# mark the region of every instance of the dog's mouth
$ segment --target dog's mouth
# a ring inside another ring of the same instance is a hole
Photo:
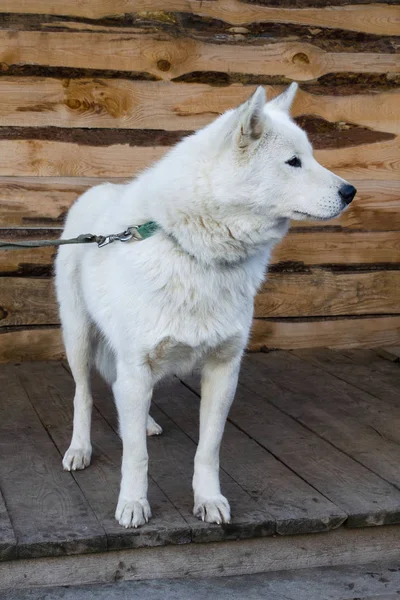
[[[332,219],[340,215],[341,211],[335,214],[327,216],[319,216],[304,212],[300,211],[295,211],[293,212],[293,216],[292,218],[300,220],[305,220],[324,221]]]

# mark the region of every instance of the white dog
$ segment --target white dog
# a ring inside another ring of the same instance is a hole
[[[247,343],[252,322],[254,296],[263,280],[272,248],[286,234],[291,219],[328,219],[338,216],[354,198],[355,188],[317,163],[306,135],[288,116],[297,87],[294,83],[282,94],[266,104],[264,89],[260,86],[245,104],[227,112],[201,130],[183,140],[160,161],[131,182],[124,185],[102,184],[84,193],[69,212],[63,235],[66,239],[87,232],[98,234],[116,233],[129,227],[155,221],[160,228],[146,240],[111,244],[99,249],[95,244],[60,247],[56,262],[56,285],[67,356],[76,384],[73,437],[62,462],[66,470],[88,467],[91,457],[90,427],[92,403],[89,374],[92,363],[112,385],[118,412],[123,445],[122,478],[115,518],[125,527],[138,527],[152,516],[147,498],[147,471],[146,426],[148,435],[162,432],[148,414],[154,385],[165,375],[186,372],[199,362],[202,366],[200,437],[193,470],[194,514],[207,522],[230,522],[230,505],[219,489],[219,449],[227,415],[234,397],[242,354]]]

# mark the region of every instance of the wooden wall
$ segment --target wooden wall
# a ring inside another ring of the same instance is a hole
[[[400,113],[399,4],[395,1],[301,0],[96,0],[1,0],[0,9],[0,238],[7,239],[58,237],[66,211],[80,192],[102,180],[128,178],[159,157],[184,134],[204,125],[222,111],[246,99],[257,84],[264,84],[270,98],[294,79],[302,86],[293,108],[298,121],[307,129],[321,163],[349,180],[360,190],[350,210],[340,219],[325,224],[298,222],[276,252],[269,279],[257,300],[252,347],[299,348],[325,345],[330,347],[387,345],[400,342],[400,210],[399,147]],[[0,360],[61,357],[63,352],[52,285],[53,250],[0,252]]]

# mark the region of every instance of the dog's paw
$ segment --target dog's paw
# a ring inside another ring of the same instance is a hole
[[[64,470],[69,471],[81,470],[90,465],[92,450],[90,446],[86,448],[75,448],[71,446],[65,454],[62,462]]]
[[[149,415],[148,415],[146,431],[148,437],[149,436],[161,435],[163,431],[161,426],[157,424],[155,420]]]
[[[221,494],[217,496],[209,498],[197,498],[194,505],[193,514],[200,519],[209,523],[215,523],[220,524],[225,523],[229,523],[231,518],[229,504],[226,498]]]
[[[115,517],[119,524],[127,528],[133,527],[136,528],[148,522],[151,517],[151,510],[147,499],[141,498],[142,499],[131,501],[127,501],[121,498],[118,502]]]

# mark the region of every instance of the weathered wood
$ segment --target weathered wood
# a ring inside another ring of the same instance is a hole
[[[0,371],[0,395],[1,429],[0,476],[2,492],[12,521],[17,541],[19,557],[57,556],[74,553],[101,551],[106,548],[106,540],[104,532],[71,475],[62,471],[60,467],[60,456],[39,420],[18,378],[17,367],[5,364]]]
[[[290,393],[275,396],[266,389],[266,396],[269,402],[348,455],[399,489],[400,485],[400,433],[400,410],[342,381],[306,361],[286,352],[273,352],[266,354],[251,355],[245,362],[245,376],[251,378],[257,374],[258,388],[271,381],[279,388]],[[400,384],[400,371],[397,378]]]
[[[385,314],[394,315],[399,312],[398,290],[400,286],[400,270],[387,270],[360,272],[353,270],[344,273],[321,269],[300,266],[291,273],[289,267],[283,268],[281,273],[271,272],[255,302],[255,318],[264,318],[337,316]],[[54,281],[49,278],[23,277],[2,277],[0,292],[0,328],[25,325],[52,325],[59,324],[58,306],[55,298]]]
[[[397,565],[400,558],[398,526],[359,529],[358,530],[342,528],[322,535],[280,536],[234,542],[230,542],[162,547],[57,558],[46,560],[29,560],[0,563],[0,589],[15,589],[45,586],[99,583],[112,583],[116,580],[140,580],[171,577],[206,577],[235,575],[327,566],[368,564],[374,562],[393,562]]]
[[[61,227],[67,211],[77,197],[87,189],[106,181],[117,183],[126,181],[127,177],[122,178],[58,177],[5,177],[0,177],[0,227]],[[323,226],[325,236],[331,227],[344,227],[352,229],[366,229],[372,231],[383,230],[387,231],[400,229],[400,180],[377,180],[352,178],[352,182],[358,189],[355,201],[339,218],[322,225],[318,221],[303,222],[292,221],[292,227],[303,232],[310,227],[319,229]],[[363,242],[358,238],[352,246],[354,252]],[[0,232],[0,239],[11,234],[15,235],[19,232]],[[311,261],[306,260],[310,264],[317,264],[315,260]],[[369,262],[365,259],[353,262]],[[387,257],[384,262],[391,262]],[[394,255],[396,250],[391,248]],[[26,235],[22,230],[21,235]],[[324,259],[323,263],[329,263]]]
[[[34,12],[40,14],[61,15],[97,19],[130,13],[138,13],[145,17],[167,21],[175,16],[167,13],[189,11],[203,17],[221,20],[232,25],[244,25],[256,22],[275,22],[303,24],[315,27],[325,27],[388,35],[398,35],[396,7],[380,0],[357,7],[358,0],[346,3],[342,7],[343,2],[337,0],[328,7],[319,0],[309,3],[296,2],[296,7],[291,3],[282,2],[281,7],[271,6],[258,4],[244,3],[237,0],[225,0],[217,3],[196,1],[188,3],[184,0],[169,0],[165,2],[150,0],[120,0],[116,2],[112,0],[103,0],[94,6],[74,0],[66,6],[56,6],[49,0],[36,1],[33,10],[22,0],[7,0],[2,3],[1,12],[28,14]]]
[[[57,176],[98,177],[102,178],[115,177],[131,177],[163,156],[169,148],[164,146],[145,146],[133,147],[126,143],[107,146],[95,146],[64,142],[30,139],[20,139],[16,140],[0,140],[0,176]],[[397,170],[399,161],[400,135],[393,140],[337,149],[315,150],[315,157],[325,166],[348,180],[358,180],[363,177],[376,180],[398,180]]]
[[[149,473],[160,488],[173,503],[190,527],[191,539],[196,542],[238,539],[272,535],[275,531],[275,519],[247,493],[225,472],[221,471],[221,486],[231,500],[232,516],[232,523],[220,526],[199,521],[192,513],[193,507],[192,477],[193,473],[193,459],[196,446],[165,414],[153,407],[151,411],[157,422],[163,427],[164,433],[161,437],[148,440],[149,452]],[[95,405],[116,430],[118,426],[110,392],[100,378],[94,378]],[[162,394],[168,397],[181,396],[188,398],[192,394],[176,381],[174,386],[164,387]],[[155,397],[162,395],[156,391]],[[335,518],[341,518],[338,512]]]
[[[328,316],[372,314],[396,314],[399,309],[400,270],[358,272],[356,267],[344,272],[338,272],[327,269],[308,268],[300,265],[296,272],[270,273],[255,302],[255,317],[281,317]]]
[[[0,327],[15,326],[23,325],[48,324],[54,325],[59,323],[58,309],[55,297],[54,286],[53,280],[45,278],[11,278],[5,277],[1,279],[0,296]]]
[[[159,39],[146,35],[108,34],[110,33],[11,31],[2,30],[0,34],[0,61],[8,65],[21,65],[33,63],[39,65],[145,72],[162,79],[170,80],[194,71],[210,71],[225,72],[230,69],[242,73],[278,75],[301,81],[311,80],[332,72],[377,73],[397,73],[399,65],[399,57],[394,54],[325,51],[309,42],[290,42],[256,46],[242,45],[239,52],[227,45],[210,44],[193,39]]]
[[[170,543],[188,543],[191,539],[191,529],[169,500],[151,479],[149,483],[149,498],[152,508],[153,517],[150,523],[137,529],[126,529],[120,526],[114,518],[120,483],[120,475],[122,450],[118,436],[96,410],[93,410],[92,426],[93,458],[89,468],[72,474],[104,530],[107,538],[107,549],[115,549],[162,545]],[[19,376],[41,421],[46,424],[46,430],[62,456],[69,446],[72,430],[74,383],[72,377],[60,363],[26,363],[19,368]],[[62,470],[60,457],[59,469]],[[112,398],[108,397],[108,401],[112,402]]]
[[[395,316],[389,317],[361,317],[327,319],[323,318],[305,319],[282,319],[270,320],[254,319],[249,347],[253,351],[269,348],[293,349],[326,347],[333,348],[368,348],[399,343],[400,335],[400,317]]]
[[[19,328],[17,327],[0,330],[0,362],[7,362],[41,360],[58,360],[65,357],[65,352],[60,329],[59,327],[47,327]]]
[[[387,231],[382,232],[314,231],[303,233],[294,229],[274,251],[271,262],[270,271],[276,272],[307,271],[307,265],[341,265],[345,268],[353,264],[356,270],[360,264],[364,267],[387,268],[400,262],[400,247],[398,243],[399,233]],[[49,276],[53,274],[53,263],[56,252],[56,248],[47,248],[25,249],[0,252],[0,274],[11,276]],[[50,239],[61,236],[61,230],[53,229],[0,230],[0,239]],[[375,263],[384,263],[380,265]]]
[[[388,347],[377,349],[377,353],[385,358],[389,358],[388,359],[393,361],[394,362],[399,362],[400,356],[400,346],[390,346],[392,347]]]
[[[249,370],[245,361],[242,367],[238,392],[229,417],[232,422],[240,426],[249,435],[278,458],[320,492],[348,514],[347,525],[351,527],[361,527],[394,523],[400,523],[400,492],[380,477],[339,450],[274,406],[269,400],[277,404],[294,395],[262,374],[254,380],[254,371]],[[285,432],[278,437],[274,431]]]
[[[11,523],[3,497],[0,490],[0,561],[5,561],[17,558],[17,543],[13,527]]]
[[[321,318],[307,319],[282,319],[270,320],[254,319],[249,347],[252,351],[267,348],[274,348],[291,349],[329,347],[334,348],[354,348],[358,347],[371,348],[389,344],[396,344],[400,338],[400,317],[378,317],[343,318],[325,319]],[[56,360],[66,357],[59,327],[37,326],[32,328],[13,327],[5,328],[0,333],[0,362],[32,360]]]
[[[225,471],[258,503],[260,507],[273,517],[276,522],[276,532],[283,535],[323,531],[338,527],[348,517],[345,513],[312,488],[267,451],[257,444],[242,431],[228,422],[225,428],[220,459],[221,468]],[[178,393],[168,394],[156,393],[155,402],[193,441],[198,442],[199,399],[186,388]],[[193,390],[199,391],[198,380],[193,377],[184,380]]]
[[[338,379],[347,382],[355,387],[373,395],[385,402],[389,402],[390,408],[384,411],[383,416],[391,414],[393,405],[396,410],[400,402],[400,370],[398,365],[394,365],[380,358],[375,351],[359,349],[355,352],[351,350],[335,351],[330,351],[320,348],[317,353],[301,350],[295,354],[309,361],[314,365],[334,375]]]
[[[164,82],[132,81],[125,79],[67,79],[10,77],[4,76],[0,78],[0,126],[71,127],[87,127],[183,130],[195,130],[206,125],[222,112],[243,102],[249,97],[255,87],[235,84],[225,87],[214,88],[207,85]],[[314,94],[300,89],[292,109],[293,116],[313,115],[336,124],[335,139],[352,124],[390,133],[400,133],[397,112],[400,94],[397,90],[375,94],[340,96]],[[266,86],[267,97],[271,98],[283,90],[283,86]]]

